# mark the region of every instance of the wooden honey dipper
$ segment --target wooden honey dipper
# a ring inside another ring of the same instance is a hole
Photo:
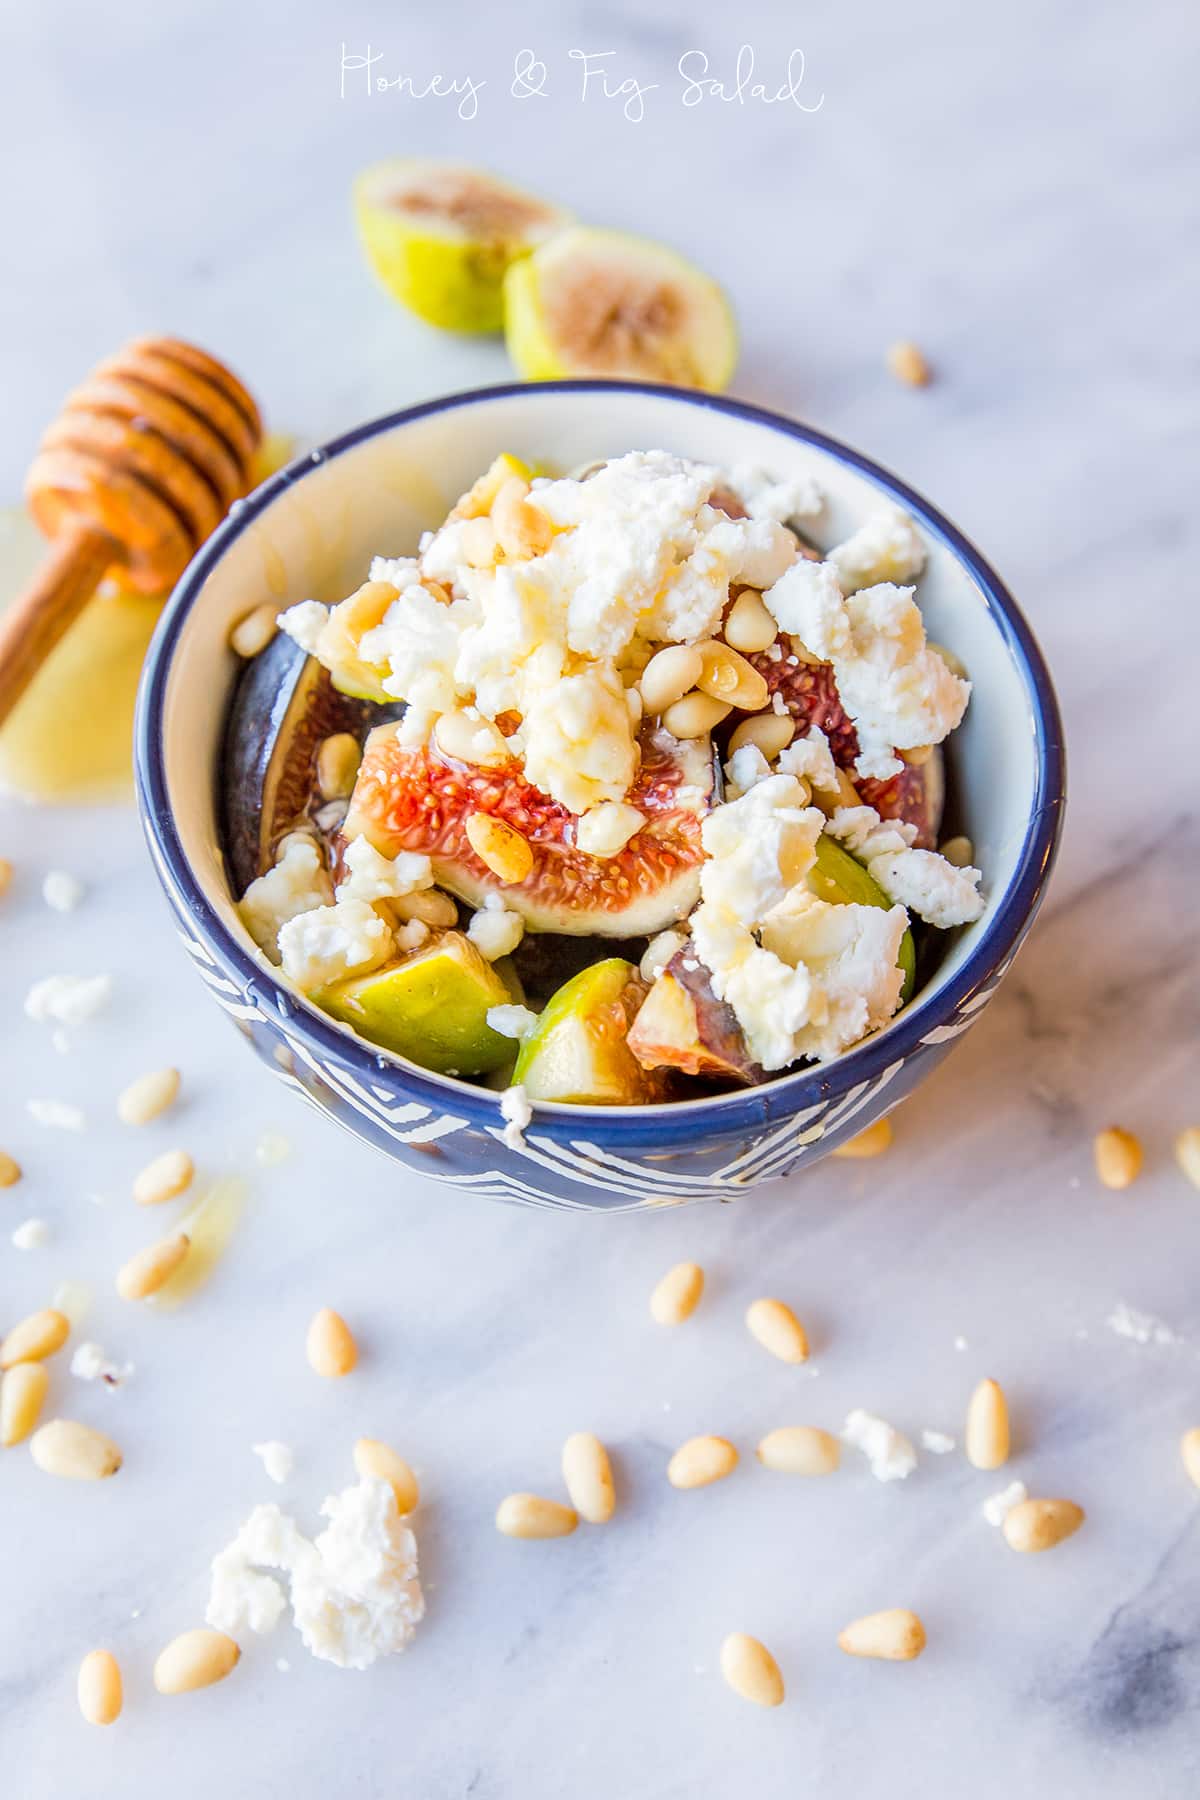
[[[26,499],[32,517],[53,546],[28,588],[0,619],[0,719],[2,723],[57,642],[76,619],[107,572],[117,567],[126,583],[144,594],[171,589],[197,549],[251,484],[251,462],[262,436],[261,418],[251,394],[226,366],[195,346],[173,338],[141,338],[104,361],[67,398],[61,414],[45,432],[26,481]]]

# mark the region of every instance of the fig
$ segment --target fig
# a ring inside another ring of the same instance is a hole
[[[512,997],[501,976],[461,933],[445,932],[434,943],[391,965],[334,984],[312,995],[314,1002],[335,1018],[351,1026],[361,1036],[433,1072],[466,1076],[485,1074],[513,1060],[513,1041],[492,1030],[487,1021],[488,1008],[509,1003]]]
[[[508,351],[519,374],[532,381],[574,376],[629,378],[718,391],[729,385],[737,360],[737,334],[732,308],[718,284],[677,253],[660,244],[611,230],[576,226],[562,232],[508,269],[504,284],[505,328]]]
[[[379,727],[369,736],[344,831],[349,838],[362,833],[386,857],[407,849],[431,855],[436,882],[477,907],[490,892],[502,895],[505,907],[523,915],[529,928],[572,936],[632,937],[654,933],[689,913],[697,898],[703,853],[699,832],[714,791],[713,763],[705,741],[678,742],[660,727],[644,726],[640,735],[641,767],[627,798],[647,822],[617,854],[600,858],[574,848],[576,816],[528,782],[516,757],[495,766],[471,765],[446,756],[436,745],[404,745],[394,726]],[[528,842],[533,864],[523,880],[503,883],[471,845],[467,824],[479,814],[501,822]]]
[[[277,841],[305,812],[312,796],[314,759],[321,740],[334,733],[350,732],[362,739],[370,724],[382,716],[380,709],[336,690],[326,670],[281,632],[242,671],[233,694],[223,740],[220,791],[226,854],[236,894],[240,897],[253,880],[272,866]]]
[[[596,960],[598,948],[595,938],[528,931],[507,962],[529,1005],[540,1010],[546,1005],[556,990]],[[604,939],[603,949],[607,955],[621,957],[637,965],[645,949],[645,939]]]
[[[647,990],[634,965],[619,958],[610,958],[584,969],[559,989],[541,1015],[537,1028],[523,1040],[512,1078],[514,1085],[522,1085],[530,1099],[589,1105],[629,1105],[652,1102],[663,1096],[662,1078],[643,1069],[628,1047],[627,1036]]]
[[[420,159],[392,159],[369,167],[356,178],[353,194],[356,221],[367,260],[387,292],[433,326],[466,333],[497,333],[503,326],[503,281],[507,268],[571,222],[570,214],[472,166]]]
[[[698,962],[689,947],[679,950],[653,984],[629,1034],[628,1047],[645,1069],[672,1068],[694,1077],[717,1078],[749,1085],[766,1079],[763,1070],[751,1060],[733,1008],[713,994],[708,970]]]

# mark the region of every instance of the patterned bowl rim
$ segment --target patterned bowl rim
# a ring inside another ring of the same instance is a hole
[[[138,700],[134,752],[138,806],[156,870],[203,943],[245,989],[269,987],[277,1015],[318,1050],[346,1064],[378,1088],[382,1080],[438,1109],[449,1106],[483,1128],[498,1124],[499,1094],[374,1051],[370,1045],[308,1005],[237,941],[211,904],[184,851],[170,807],[163,742],[164,709],[172,665],[186,619],[212,571],[233,543],[281,494],[329,461],[378,435],[430,415],[521,397],[536,405],[539,394],[627,393],[633,398],[652,396],[758,424],[817,449],[867,477],[901,503],[971,574],[1024,683],[1035,736],[1034,804],[1014,872],[961,968],[934,993],[916,998],[888,1027],[830,1063],[779,1076],[757,1088],[661,1105],[596,1108],[537,1102],[539,1127],[570,1134],[586,1123],[592,1135],[646,1143],[660,1138],[669,1119],[699,1136],[708,1124],[724,1133],[758,1127],[828,1101],[879,1077],[926,1042],[937,1043],[952,1020],[973,1013],[991,991],[987,983],[1003,972],[1038,910],[1057,851],[1065,797],[1065,755],[1060,712],[1049,672],[1032,632],[1008,590],[974,545],[930,503],[881,465],[821,432],[751,403],[663,385],[608,380],[567,380],[496,385],[440,396],[368,421],[284,466],[235,508],[190,563],[170,597],[147,654]]]

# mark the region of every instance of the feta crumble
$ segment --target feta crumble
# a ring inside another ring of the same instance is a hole
[[[1014,1480],[1003,1489],[990,1496],[982,1503],[981,1511],[987,1523],[998,1528],[1002,1526],[1007,1515],[1018,1505],[1024,1502],[1028,1497],[1027,1487],[1021,1480]]]
[[[419,853],[402,851],[392,859],[382,855],[365,836],[359,835],[350,841],[343,852],[343,863],[348,872],[336,889],[336,901],[357,900],[368,902],[404,897],[432,886],[434,880],[430,856]]]
[[[124,1384],[134,1372],[135,1366],[132,1362],[119,1365],[109,1360],[101,1346],[94,1341],[84,1341],[77,1345],[72,1355],[69,1367],[72,1375],[84,1381],[101,1381],[111,1389]]]
[[[780,479],[756,465],[738,465],[730,472],[729,485],[745,506],[751,518],[775,520],[785,524],[791,520],[814,520],[824,511],[825,500],[820,486],[812,476],[804,474]]]
[[[917,1465],[916,1449],[908,1438],[881,1418],[861,1409],[855,1409],[847,1417],[841,1434],[844,1441],[865,1454],[872,1474],[880,1483],[906,1479]]]
[[[488,1009],[486,1016],[488,1026],[498,1034],[520,1041],[537,1027],[539,1015],[523,1005],[515,1004],[500,1004]]]
[[[921,1431],[921,1443],[923,1448],[933,1454],[944,1455],[953,1452],[956,1447],[956,1439],[952,1436],[940,1431],[926,1428]]]
[[[52,1099],[35,1099],[26,1101],[27,1111],[36,1123],[48,1128],[82,1132],[86,1123],[86,1117],[82,1109],[74,1104]]]
[[[251,1445],[253,1454],[261,1460],[265,1473],[272,1482],[282,1485],[289,1480],[294,1468],[294,1453],[288,1445],[278,1440],[269,1440]]]
[[[474,913],[468,924],[466,935],[488,961],[495,961],[512,953],[519,945],[524,935],[525,923],[522,916],[502,908],[485,907]]]
[[[45,1220],[34,1217],[26,1220],[16,1227],[11,1234],[11,1240],[15,1248],[26,1251],[38,1249],[44,1247],[50,1242],[51,1234],[49,1226]]]
[[[286,922],[278,933],[278,947],[285,975],[304,991],[313,991],[352,975],[363,975],[384,962],[393,951],[395,933],[364,899],[346,899],[302,913]]]
[[[519,1150],[524,1147],[523,1132],[532,1121],[533,1113],[524,1088],[518,1084],[505,1089],[500,1097],[500,1114],[506,1122],[502,1134],[503,1141],[508,1147]]]
[[[284,840],[274,867],[252,882],[238,905],[239,915],[258,947],[276,958],[279,931],[288,922],[311,910],[331,905],[334,897],[331,877],[323,862],[316,841],[303,834],[294,834]]]
[[[826,825],[826,831],[866,864],[869,874],[892,900],[908,908],[943,930],[979,919],[986,901],[978,890],[981,870],[953,865],[938,853],[911,847],[917,828],[902,821],[883,820],[873,807],[862,806],[837,808]]]
[[[42,895],[46,904],[59,913],[70,913],[79,906],[86,894],[85,884],[72,874],[61,870],[52,870],[47,873],[42,884]]]
[[[834,568],[843,592],[847,595],[881,582],[902,584],[914,580],[923,570],[926,558],[923,544],[911,517],[898,507],[887,507],[876,512],[849,538],[829,552],[828,560]]]
[[[1177,1333],[1165,1323],[1152,1315],[1134,1308],[1123,1301],[1118,1301],[1107,1320],[1108,1327],[1114,1334],[1140,1345],[1152,1344],[1163,1347],[1177,1345],[1181,1340]]]
[[[41,1023],[51,1023],[66,1027],[78,1027],[94,1017],[107,1006],[113,991],[113,980],[108,974],[94,976],[52,975],[37,981],[29,990],[24,1001],[24,1012],[30,1018]]]
[[[276,623],[296,644],[310,655],[316,655],[318,644],[329,620],[330,608],[313,600],[307,600],[293,606],[277,615]]]

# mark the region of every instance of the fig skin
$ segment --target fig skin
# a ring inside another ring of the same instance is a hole
[[[316,1004],[369,1041],[436,1072],[472,1076],[494,1071],[512,1061],[514,1044],[487,1024],[488,1008],[509,1002],[512,997],[500,974],[460,932],[447,932],[432,944],[397,962],[337,983],[312,995]]]
[[[749,1058],[740,1026],[731,1006],[714,995],[708,970],[697,961],[689,945],[678,951],[655,981],[628,1036],[628,1047],[645,1069],[673,1068],[685,1075],[755,1085],[767,1079],[764,1071]]]
[[[628,1034],[648,989],[633,965],[619,958],[608,958],[581,971],[554,994],[535,1028],[522,1042],[512,1078],[532,1099],[584,1105],[632,1105],[653,1103],[666,1097],[665,1078],[642,1068],[629,1047]]]

